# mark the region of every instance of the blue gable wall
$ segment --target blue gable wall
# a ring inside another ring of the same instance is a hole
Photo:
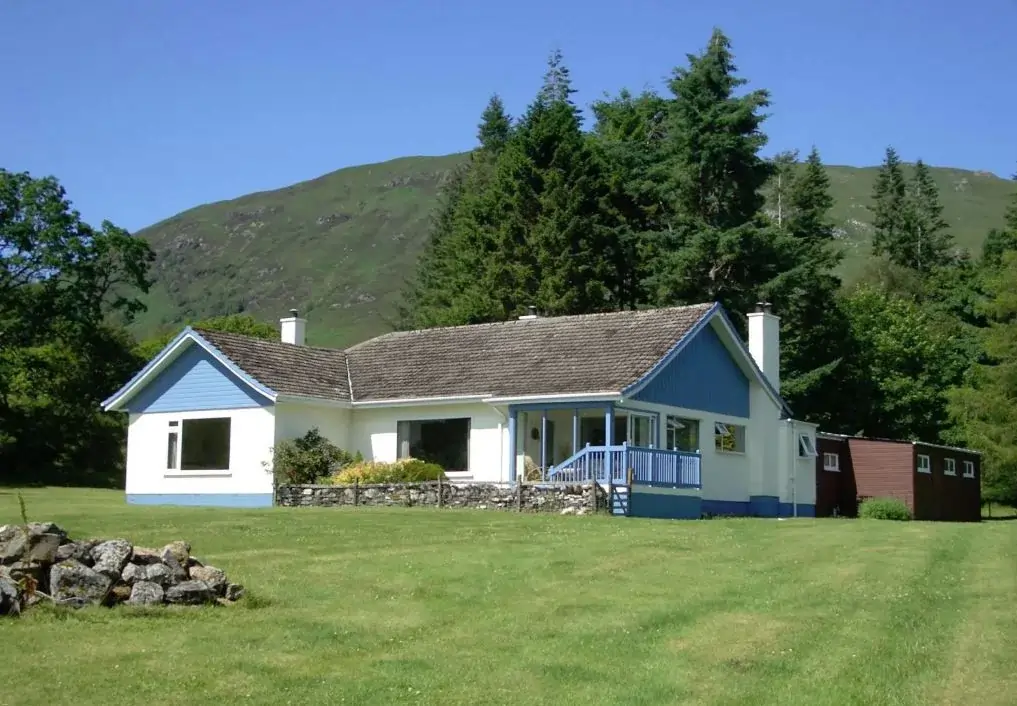
[[[193,343],[171,364],[127,402],[126,409],[131,412],[169,412],[199,410],[228,409],[268,406],[272,402],[240,380],[223,365],[200,346]]]
[[[647,385],[634,396],[635,400],[741,417],[749,417],[749,380],[738,366],[712,327],[708,325],[694,335],[677,356],[665,365]]]

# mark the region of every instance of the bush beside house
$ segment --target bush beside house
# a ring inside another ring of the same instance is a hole
[[[280,442],[273,450],[273,470],[277,485],[346,484],[410,483],[432,481],[446,478],[441,465],[419,459],[403,459],[393,462],[365,461],[361,453],[352,454],[340,448],[323,436],[317,428],[313,428],[301,437]]]
[[[862,501],[859,507],[858,517],[868,519],[877,519],[903,521],[908,521],[912,519],[912,514],[906,503],[894,498],[870,498]]]

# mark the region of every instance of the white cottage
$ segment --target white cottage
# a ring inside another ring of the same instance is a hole
[[[281,342],[187,328],[103,406],[129,415],[126,492],[129,503],[264,506],[272,504],[271,448],[280,440],[298,437],[314,427],[339,446],[383,462],[410,456],[434,459],[455,479],[491,482],[592,480],[632,484],[643,515],[698,518],[702,514],[813,515],[815,506],[815,425],[794,420],[779,393],[779,320],[765,304],[749,315],[749,342],[747,347],[718,303],[563,317],[524,316],[514,321],[386,334],[344,350],[304,346],[306,322],[295,313],[281,322]]]

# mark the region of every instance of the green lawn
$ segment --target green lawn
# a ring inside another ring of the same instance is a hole
[[[76,536],[125,537],[147,546],[185,537],[195,554],[249,587],[252,598],[230,608],[60,612],[40,609],[0,624],[0,703],[22,706],[65,704],[480,704],[1012,704],[1017,697],[1017,521],[961,525],[838,520],[718,520],[697,522],[550,516],[430,509],[305,509],[237,510],[126,507],[119,492],[47,489],[25,491],[30,519],[56,521]],[[14,492],[0,489],[0,523],[19,521]]]

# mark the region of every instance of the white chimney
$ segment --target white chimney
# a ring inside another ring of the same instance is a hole
[[[771,313],[771,305],[765,301],[757,304],[756,311],[748,314],[748,342],[750,354],[775,390],[779,392],[780,388],[780,350],[779,317]]]
[[[290,309],[290,317],[281,319],[281,342],[296,345],[305,345],[306,319],[300,318],[296,309]]]

